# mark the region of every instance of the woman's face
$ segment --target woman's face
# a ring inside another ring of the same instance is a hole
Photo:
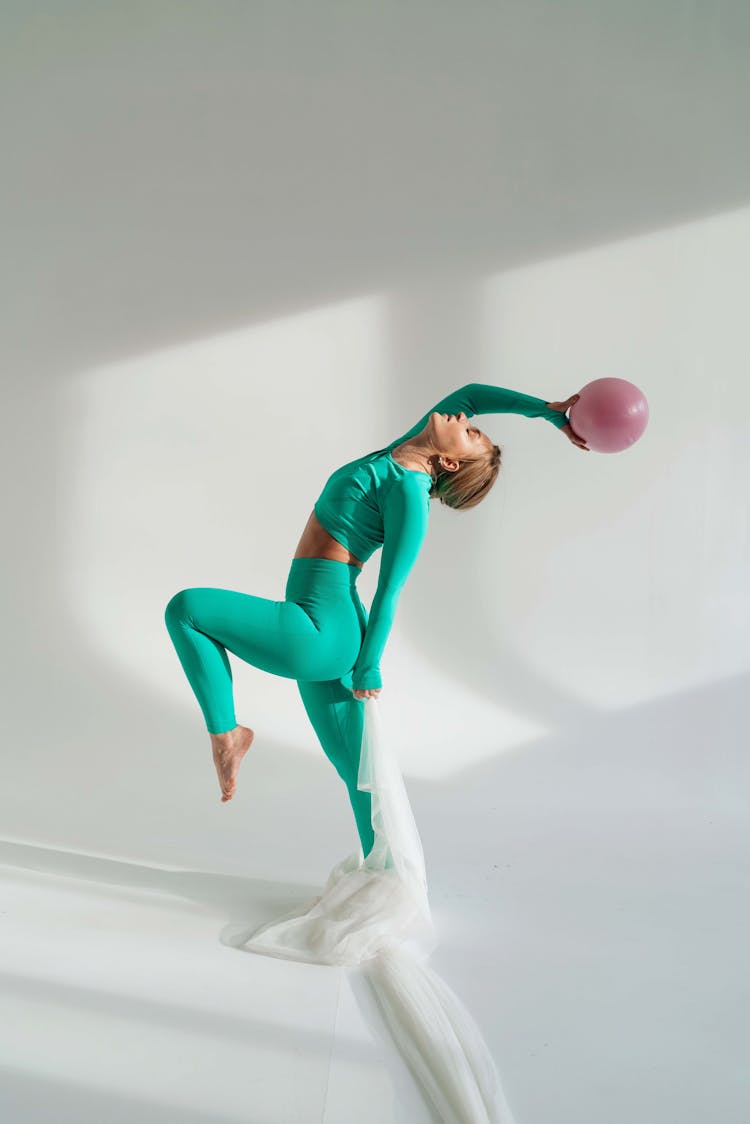
[[[468,420],[467,416],[463,413],[452,415],[433,412],[427,427],[432,430],[431,436],[439,452],[449,461],[461,461],[475,458],[482,452],[489,451],[493,444],[490,438]]]

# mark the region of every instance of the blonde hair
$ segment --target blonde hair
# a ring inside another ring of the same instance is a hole
[[[437,498],[445,505],[457,510],[468,510],[484,499],[495,482],[499,473],[502,455],[500,446],[493,444],[491,448],[477,457],[461,461],[458,470],[451,472],[439,468],[432,472],[432,484],[429,495],[430,499]]]

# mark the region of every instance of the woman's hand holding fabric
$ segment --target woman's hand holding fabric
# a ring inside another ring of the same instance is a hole
[[[353,690],[354,698],[363,699],[370,697],[377,698],[380,694],[382,688],[378,689],[367,689]]]

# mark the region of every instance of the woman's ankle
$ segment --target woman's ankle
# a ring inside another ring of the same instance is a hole
[[[227,743],[232,741],[239,727],[236,725],[228,730],[218,733],[208,733],[212,741],[221,744]]]

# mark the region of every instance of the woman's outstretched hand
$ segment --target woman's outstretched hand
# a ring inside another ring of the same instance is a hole
[[[382,690],[382,689],[353,690],[354,698],[363,699],[370,697],[377,698]]]
[[[585,440],[575,433],[569,421],[565,426],[560,427],[561,431],[565,434],[572,443],[586,451],[591,451],[585,443]],[[559,402],[547,402],[546,407],[565,413],[578,399],[580,394],[575,394],[565,401]]]

